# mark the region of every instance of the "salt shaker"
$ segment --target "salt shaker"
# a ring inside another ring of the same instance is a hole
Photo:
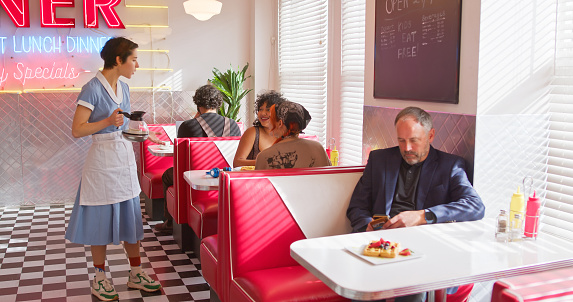
[[[508,241],[509,229],[509,225],[508,216],[505,210],[500,210],[500,212],[496,220],[496,229],[495,236],[497,241],[506,242]]]
[[[523,229],[523,215],[521,214],[514,214],[513,220],[511,221],[510,232],[510,241],[521,241],[523,237],[524,230]]]

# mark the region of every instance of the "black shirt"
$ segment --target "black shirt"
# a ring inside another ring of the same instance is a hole
[[[418,163],[410,166],[406,161],[402,159],[395,191],[395,193],[390,212],[390,218],[404,211],[416,210],[416,199],[417,187],[423,162]]]

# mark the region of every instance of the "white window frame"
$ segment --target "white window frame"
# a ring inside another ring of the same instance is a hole
[[[330,141],[334,139],[336,148],[340,151],[340,164],[345,165],[362,165],[362,115],[364,99],[364,61],[365,13],[366,0],[345,0],[339,1],[327,0],[328,7],[327,50],[325,54],[327,59],[326,98],[324,105],[325,111],[319,117],[325,114],[324,120],[315,120],[312,110],[313,119],[310,123],[323,122],[325,127],[320,130],[324,132],[319,134],[307,130],[307,134],[317,134],[325,148],[331,148]],[[357,17],[357,6],[362,8],[362,36],[358,35],[351,43],[341,36],[356,35],[356,28],[348,28],[360,23],[351,24],[341,19],[348,14],[348,11],[354,11],[353,18]],[[283,89],[282,83],[278,86],[288,99],[303,104],[308,110],[307,103],[287,89]],[[308,1],[301,0],[297,1],[279,0],[279,16],[282,2],[294,2],[307,3]],[[361,40],[361,47],[353,47],[355,42]],[[345,52],[350,45],[354,53]],[[281,61],[281,53],[279,49],[279,65]],[[281,72],[279,67],[279,78],[281,78]],[[361,50],[363,54],[355,53]],[[310,109],[316,109],[311,104]],[[353,58],[348,62],[346,58]],[[279,20],[279,32],[281,26]],[[279,34],[279,46],[281,39]]]

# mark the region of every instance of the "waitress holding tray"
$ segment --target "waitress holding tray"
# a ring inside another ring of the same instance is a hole
[[[92,294],[103,301],[118,300],[118,295],[110,281],[105,276],[106,246],[111,243],[117,245],[123,242],[124,248],[129,258],[131,268],[127,286],[150,292],[160,290],[162,286],[150,277],[141,269],[140,248],[140,240],[144,238],[139,195],[141,191],[137,176],[135,158],[132,143],[122,137],[122,131],[126,126],[123,115],[118,112],[130,112],[129,88],[127,84],[119,80],[120,76],[130,79],[139,66],[137,59],[137,44],[125,38],[117,37],[109,40],[99,54],[104,61],[104,69],[83,86],[78,98],[78,102],[72,125],[72,135],[77,138],[91,136],[93,142],[88,152],[75,202],[65,237],[72,242],[91,246],[95,275],[91,287]],[[155,133],[151,133],[150,140],[158,142]]]

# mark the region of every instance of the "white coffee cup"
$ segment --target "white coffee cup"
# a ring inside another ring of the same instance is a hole
[[[169,141],[163,141],[161,142],[163,143],[159,144],[159,148],[162,149],[170,149],[171,147],[171,142]]]

